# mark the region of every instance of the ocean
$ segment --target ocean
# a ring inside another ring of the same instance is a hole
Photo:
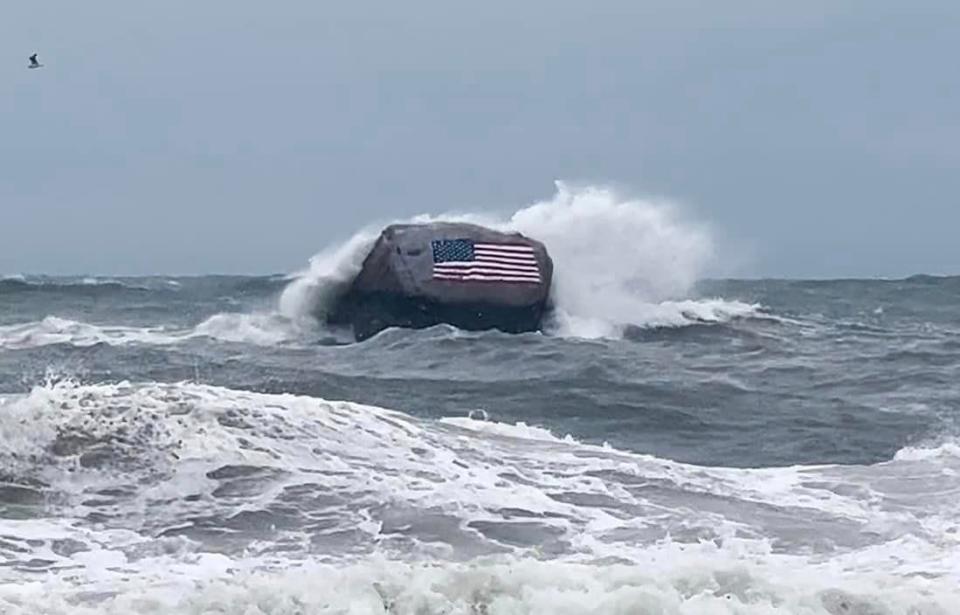
[[[0,284],[0,613],[381,614],[722,614],[939,615],[960,613],[960,278],[923,276],[888,280],[734,280],[700,275],[712,249],[696,229],[663,219],[655,208],[612,202],[589,224],[570,225],[570,200],[517,212],[510,223],[543,237],[557,263],[556,312],[542,332],[518,335],[453,329],[388,330],[360,344],[315,318],[356,269],[371,236],[366,231],[321,254],[303,271],[272,276],[106,277],[7,276]]]

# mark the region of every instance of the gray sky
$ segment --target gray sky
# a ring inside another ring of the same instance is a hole
[[[0,11],[0,273],[129,273],[282,272],[300,268],[317,249],[371,221],[453,209],[508,210],[552,196],[554,179],[625,186],[635,194],[671,197],[690,207],[733,252],[751,254],[740,275],[836,277],[960,272],[960,70],[960,3],[953,1],[656,1],[567,2],[563,0],[352,2],[214,0],[7,2]],[[36,50],[46,68],[29,72],[25,58]]]

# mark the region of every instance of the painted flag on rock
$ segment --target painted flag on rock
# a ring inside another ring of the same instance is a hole
[[[499,243],[481,243],[466,239],[432,240],[433,270],[433,279],[460,282],[492,282],[541,284],[540,270],[533,247],[521,244]]]

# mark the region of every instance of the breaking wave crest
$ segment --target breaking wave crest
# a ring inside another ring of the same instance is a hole
[[[923,461],[951,459],[960,460],[960,438],[954,437],[948,437],[927,445],[914,445],[905,447],[898,451],[895,457],[896,461]]]
[[[305,320],[292,320],[274,312],[256,312],[252,313],[222,313],[213,315],[199,324],[187,335],[191,338],[208,338],[226,342],[250,344],[260,346],[271,346],[308,341],[317,337],[321,332],[316,322]]]
[[[596,187],[574,188],[558,181],[554,198],[523,208],[508,217],[463,213],[418,216],[406,222],[427,222],[438,220],[472,222],[507,231],[518,231],[545,243],[556,265],[551,298],[555,314],[549,329],[553,333],[578,337],[619,336],[625,326],[658,327],[710,322],[723,322],[756,314],[760,306],[715,298],[704,300],[690,298],[693,288],[716,257],[716,251],[708,229],[683,218],[677,206],[667,202],[621,198],[614,190]],[[379,228],[366,228],[342,244],[313,256],[307,269],[295,275],[280,299],[280,312],[291,319],[303,319],[315,315],[324,316],[356,275],[379,233]]]
[[[712,615],[773,614],[836,615],[948,615],[958,592],[943,585],[917,593],[923,583],[889,584],[878,578],[856,584],[854,589],[837,589],[837,581],[820,572],[798,570],[786,562],[770,562],[765,565],[747,564],[717,554],[715,549],[694,546],[688,550],[663,548],[645,567],[618,565],[603,566],[526,560],[448,566],[403,564],[376,560],[344,566],[311,563],[283,572],[248,572],[240,562],[217,556],[197,557],[194,566],[206,573],[189,582],[170,573],[151,583],[139,578],[127,579],[106,598],[92,594],[78,597],[52,588],[48,580],[0,590],[0,599],[11,615],[165,614],[240,613],[258,615],[295,615],[311,613],[421,615],[512,615],[518,613],[537,615],[606,615],[624,613],[678,615],[708,613]]]
[[[328,338],[336,332],[319,329],[316,322],[305,320],[292,320],[273,312],[217,313],[192,328],[176,329],[161,327],[139,327],[91,324],[50,315],[39,321],[0,326],[0,350],[19,350],[63,344],[78,347],[87,347],[103,344],[114,346],[141,344],[163,346],[201,339],[211,339],[223,342],[267,346],[302,343],[308,341]]]
[[[108,294],[115,291],[130,292],[137,292],[175,288],[175,282],[171,280],[153,280],[151,284],[144,283],[146,279],[118,279],[106,277],[69,277],[27,276],[20,274],[0,276],[0,294],[11,294],[19,291],[36,292],[53,292],[64,293],[72,291],[79,291],[84,294]]]
[[[98,344],[120,345],[134,343],[167,344],[179,341],[180,337],[168,334],[161,328],[95,325],[52,316],[48,316],[42,320],[0,327],[0,349],[17,350],[59,344],[67,344],[80,347],[92,346]]]
[[[432,422],[387,409],[299,396],[262,394],[194,384],[138,384],[84,385],[60,381],[0,402],[0,483],[7,509],[0,519],[0,611],[14,613],[189,613],[234,612],[284,614],[317,612],[460,613],[810,613],[838,615],[853,613],[949,614],[960,599],[960,519],[955,504],[960,458],[947,450],[933,456],[909,455],[871,466],[831,466],[742,469],[695,466],[561,438],[540,427],[458,417]],[[56,515],[14,514],[18,508]]]
[[[345,242],[322,251],[311,258],[309,266],[306,270],[294,275],[293,280],[282,293],[279,302],[279,312],[292,320],[300,321],[307,320],[317,317],[322,318],[333,308],[333,302],[345,292],[356,275],[360,272],[364,260],[372,248],[379,234],[379,230],[371,227],[357,233]]]

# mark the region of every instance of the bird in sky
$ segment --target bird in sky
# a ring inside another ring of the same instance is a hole
[[[27,68],[34,69],[44,66],[38,62],[37,58],[38,54],[35,53],[29,57],[30,64]]]

